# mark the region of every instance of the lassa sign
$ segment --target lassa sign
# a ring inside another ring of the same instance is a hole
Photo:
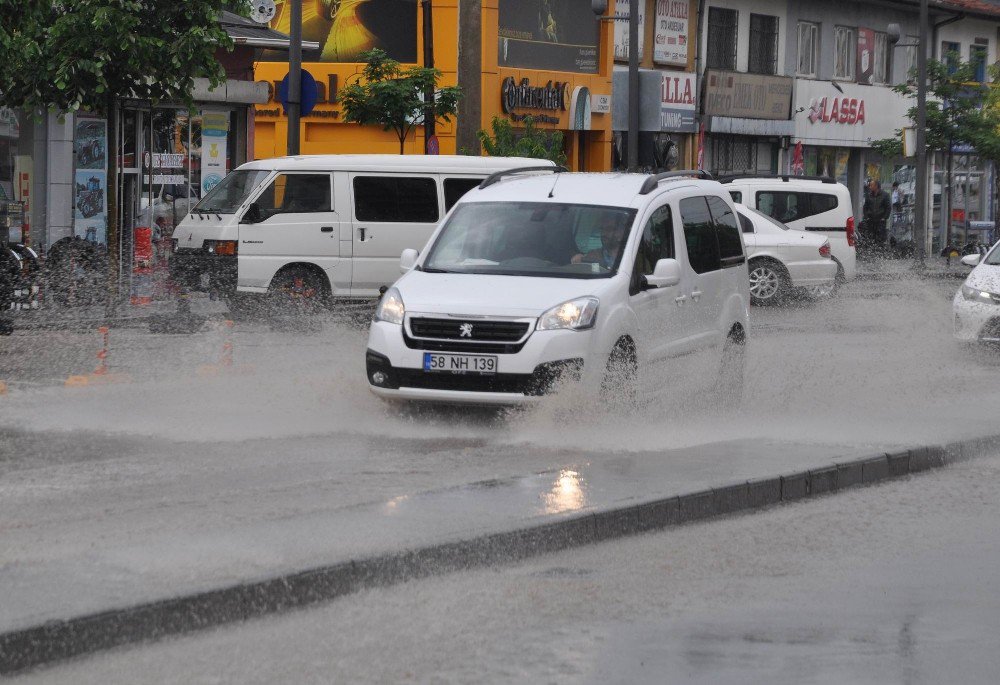
[[[810,111],[808,117],[809,121],[813,124],[822,123],[835,123],[853,125],[865,123],[865,104],[863,98],[851,98],[847,97],[833,98],[822,97],[812,99],[809,106]]]

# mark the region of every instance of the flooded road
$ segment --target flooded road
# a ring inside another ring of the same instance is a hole
[[[950,301],[958,281],[905,279],[851,283],[836,299],[753,311],[745,402],[738,414],[715,412],[677,386],[623,419],[580,397],[560,396],[524,412],[401,411],[378,402],[367,390],[363,371],[364,325],[337,317],[313,331],[280,330],[263,324],[238,324],[231,334],[213,325],[192,336],[155,335],[140,328],[113,329],[109,362],[113,372],[131,375],[131,383],[63,389],[60,378],[92,368],[96,335],[76,331],[20,331],[2,342],[0,360],[12,389],[0,406],[5,449],[0,456],[0,578],[23,600],[18,621],[32,617],[31,595],[56,587],[77,597],[61,604],[88,611],[106,607],[107,597],[80,592],[64,577],[33,572],[69,556],[101,580],[160,574],[160,589],[252,577],[302,562],[282,548],[260,542],[278,531],[307,551],[322,553],[330,544],[317,520],[331,513],[377,509],[475,483],[546,481],[539,506],[554,515],[589,505],[600,472],[615,473],[641,460],[692,479],[702,466],[690,456],[706,445],[785,441],[807,457],[827,450],[876,451],[889,445],[932,444],[994,432],[1000,357],[959,347],[951,339]],[[399,606],[410,601],[406,587],[447,594],[451,583],[475,583],[476,574],[447,577],[337,601],[311,628],[327,634],[353,633],[355,651],[340,652],[336,664],[304,653],[300,661],[353,681],[406,680],[407,663],[423,664],[415,681],[431,680],[439,667],[444,681],[469,682],[481,666],[492,680],[602,681],[597,667],[615,661],[605,651],[586,668],[577,666],[600,645],[561,624],[560,611],[598,595],[588,564],[536,564],[538,590],[512,598],[514,610],[539,601],[535,633],[541,660],[517,667],[488,661],[490,641],[501,640],[516,655],[532,641],[469,627],[535,625],[494,596],[467,627],[437,619],[476,606],[474,589],[425,602],[435,625],[429,636],[451,637],[473,657],[463,661],[456,652],[431,663],[416,657],[427,645],[418,640],[379,670],[373,648],[394,630],[381,622],[321,631],[316,627],[366,615],[365,602],[374,599]],[[672,643],[659,663],[668,671],[708,653],[709,675],[728,674],[734,649],[787,642],[803,628],[785,616],[773,632],[741,638],[747,626],[769,625],[763,614],[728,614],[729,607],[747,606],[749,581],[734,575],[725,606],[698,602],[704,611],[664,623],[657,614],[602,612],[591,630],[605,642],[624,635],[630,645]],[[675,560],[736,547],[766,565],[770,549],[792,534],[805,549],[834,555],[840,534],[807,513],[784,523],[788,536],[757,528],[748,539],[707,535],[736,521],[682,529],[665,536],[703,530]],[[913,519],[921,499],[908,500],[903,489],[899,504],[856,524],[859,531],[883,521]],[[250,680],[211,650],[198,662],[219,682]],[[858,493],[780,510],[808,512],[811,505],[848,517]],[[639,550],[616,555],[608,583],[625,583]],[[228,339],[233,343],[236,374],[212,372]],[[675,571],[690,568],[671,560],[657,566],[672,588]],[[413,631],[414,623],[375,610],[373,617]],[[509,593],[523,583],[516,569],[503,569]],[[203,635],[168,643],[192,648],[212,641]],[[270,680],[310,680],[306,671],[285,679],[257,663]],[[725,451],[714,454],[716,467],[738,468]],[[239,628],[212,633],[240,645]],[[348,531],[358,539],[373,539],[375,530],[362,527]],[[780,586],[786,564],[776,562],[769,572]],[[545,595],[545,588],[564,584],[567,592]],[[300,669],[275,657],[275,668]],[[284,625],[279,617],[254,626]],[[772,658],[757,650],[749,661]],[[166,682],[174,675],[152,669]],[[220,659],[227,668],[207,668]]]

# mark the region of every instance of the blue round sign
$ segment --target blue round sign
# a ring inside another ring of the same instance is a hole
[[[313,76],[307,70],[301,69],[301,82],[300,115],[305,116],[312,112],[318,100],[318,89],[317,84]],[[286,76],[279,85],[278,93],[279,99],[287,115],[288,103],[289,75]]]

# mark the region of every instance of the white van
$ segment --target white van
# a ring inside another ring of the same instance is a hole
[[[554,167],[552,162],[534,159],[461,156],[340,155],[311,155],[253,161],[240,166],[204,197],[174,230],[171,272],[176,283],[195,290],[206,286],[228,299],[234,293],[289,293],[323,302],[333,298],[373,298],[399,278],[399,255],[406,248],[421,249],[457,199],[496,171],[528,166]]]
[[[813,232],[826,236],[830,242],[832,258],[838,265],[837,282],[853,280],[856,271],[855,224],[849,188],[832,178],[788,175],[734,175],[720,178],[735,202],[757,210],[779,221],[792,229]]]

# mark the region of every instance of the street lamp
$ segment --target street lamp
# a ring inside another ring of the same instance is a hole
[[[630,172],[638,171],[639,105],[639,60],[638,56],[640,0],[629,0],[629,12],[627,16],[615,15],[611,17],[603,17],[607,9],[607,0],[592,0],[592,9],[600,21],[628,21],[629,35],[628,92],[627,160],[627,165]]]

